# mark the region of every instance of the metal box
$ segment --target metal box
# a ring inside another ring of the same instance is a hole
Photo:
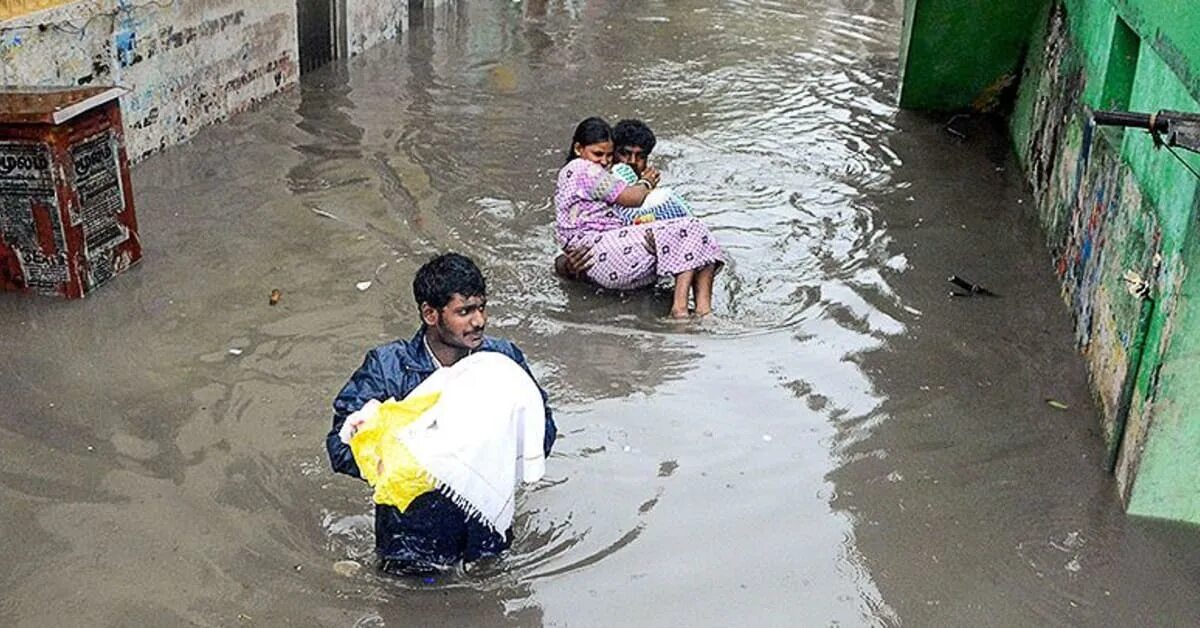
[[[30,291],[79,299],[142,258],[118,97],[124,90],[111,87],[81,88],[0,88],[0,289]]]

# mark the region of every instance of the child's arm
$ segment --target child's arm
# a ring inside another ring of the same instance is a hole
[[[636,224],[639,217],[644,217],[650,214],[645,208],[639,206],[631,207],[618,206],[617,210],[618,216],[624,224],[629,225]],[[627,164],[619,163],[612,166],[611,171],[612,175],[624,181],[631,186],[637,183],[640,179],[632,167]]]
[[[621,179],[630,185],[634,184],[638,180],[638,176],[628,164],[620,163],[613,166],[611,172],[613,175]]]

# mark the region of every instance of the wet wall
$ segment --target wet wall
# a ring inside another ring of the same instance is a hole
[[[1011,125],[1015,146],[1034,190],[1038,212],[1067,301],[1075,319],[1075,339],[1088,361],[1092,386],[1100,404],[1109,456],[1131,513],[1200,522],[1200,401],[1189,382],[1195,378],[1194,274],[1197,190],[1198,155],[1155,148],[1153,138],[1145,131],[1096,128],[1089,124],[1091,109],[1197,111],[1200,21],[1181,3],[1065,2],[1050,4],[1039,18],[1029,42],[1028,59]]]
[[[289,0],[234,2],[219,0],[191,0],[163,5],[106,0],[69,3],[51,10],[27,14],[0,23],[0,84],[31,86],[50,85],[119,85],[130,90],[121,100],[129,154],[134,160],[193,136],[201,127],[222,120],[297,81],[295,3]]]
[[[401,35],[407,18],[410,0],[342,0],[336,3],[336,8],[341,11],[340,23],[344,24],[344,32],[337,34],[344,39],[344,49],[339,56],[353,57],[361,54],[372,47]],[[433,0],[428,0],[432,5],[437,3]],[[424,4],[422,0],[418,5]]]
[[[296,0],[184,0],[173,2],[127,2],[120,0],[88,0],[63,3],[49,10],[25,12],[0,22],[0,85],[118,85],[130,91],[121,98],[129,155],[136,161],[166,147],[187,140],[204,127],[220,121],[296,84],[299,77]],[[408,9],[408,0],[345,0],[337,2],[336,25],[342,56],[354,56],[399,34]]]

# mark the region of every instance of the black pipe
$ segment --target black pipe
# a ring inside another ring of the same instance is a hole
[[[1092,117],[1097,125],[1132,127],[1150,129],[1151,124],[1153,117],[1151,114],[1147,114],[1132,112],[1110,111],[1094,111]]]
[[[1197,118],[1196,114],[1186,114],[1168,111],[1161,111],[1155,114],[1150,114],[1134,112],[1112,111],[1092,111],[1092,118],[1095,124],[1100,125],[1128,127],[1139,128],[1158,133],[1167,133],[1171,122]]]

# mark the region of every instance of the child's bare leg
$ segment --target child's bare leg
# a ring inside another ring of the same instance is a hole
[[[686,318],[689,314],[689,310],[688,306],[690,289],[693,282],[694,271],[689,270],[676,275],[674,288],[673,299],[670,315],[675,318]]]
[[[695,298],[696,312],[697,316],[706,316],[712,313],[712,293],[716,268],[715,264],[710,264],[696,271],[693,282],[693,286]]]

